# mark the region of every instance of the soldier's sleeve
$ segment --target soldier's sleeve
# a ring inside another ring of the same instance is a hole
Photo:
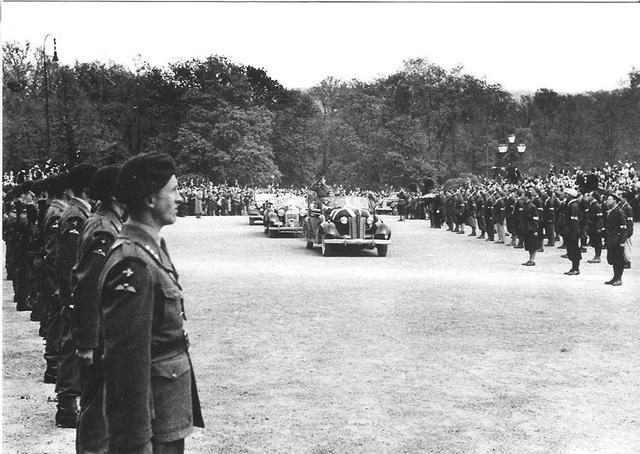
[[[58,288],[56,265],[56,260],[58,252],[58,232],[60,219],[59,216],[52,216],[45,225],[44,254],[43,264],[44,268],[44,288],[47,295],[45,296],[51,296]]]
[[[103,310],[105,343],[104,368],[105,372],[105,411],[108,440],[120,449],[130,448],[148,443],[152,436],[151,385],[150,371],[151,365],[151,345],[152,315],[154,306],[152,277],[149,270],[143,262],[136,259],[124,258],[107,270],[106,276],[102,277],[101,301]]]
[[[72,299],[74,305],[73,320],[74,331],[73,336],[77,343],[79,348],[98,348],[100,337],[100,323],[102,316],[97,292],[99,276],[105,264],[108,252],[115,239],[109,232],[98,231],[90,240],[86,247],[82,247],[80,259],[73,270],[72,282],[74,283]]]
[[[58,253],[56,263],[61,298],[64,304],[71,304],[71,271],[76,262],[77,254],[77,247],[83,224],[82,218],[74,217],[68,219],[59,226],[59,238]]]

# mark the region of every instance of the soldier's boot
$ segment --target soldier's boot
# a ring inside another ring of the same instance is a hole
[[[485,233],[483,232],[481,232],[481,235],[476,238],[480,240],[486,239],[485,238]]]
[[[601,257],[599,256],[594,256],[594,258],[587,260],[587,263],[601,263]]]
[[[56,384],[58,375],[57,370],[57,358],[47,358],[47,366],[45,370],[43,380],[44,378],[44,383],[52,384]]]
[[[78,412],[77,396],[62,395],[58,394],[58,398],[57,411],[55,417],[56,426],[63,428],[77,428]]]
[[[476,230],[475,228],[472,228],[472,230],[470,234],[468,235],[471,236],[475,236],[477,235]]]

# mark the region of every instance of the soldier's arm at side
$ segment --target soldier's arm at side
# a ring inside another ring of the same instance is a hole
[[[104,362],[105,378],[105,410],[109,442],[122,449],[131,448],[149,443],[152,436],[152,397],[150,385],[151,353],[151,337],[154,301],[152,277],[149,270],[142,261],[125,257],[107,271],[102,288],[101,301],[104,318],[105,348]]]
[[[84,247],[79,261],[73,271],[75,284],[73,289],[72,300],[74,307],[73,317],[74,321],[74,339],[77,343],[79,350],[95,349],[99,345],[101,309],[98,305],[98,297],[97,292],[99,276],[105,264],[108,252],[115,239],[112,235],[104,231],[99,231],[93,237],[88,245]]]

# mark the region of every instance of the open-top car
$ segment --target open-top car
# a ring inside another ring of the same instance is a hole
[[[319,208],[310,208],[303,226],[303,232],[307,248],[311,249],[316,245],[321,245],[322,256],[330,256],[343,247],[355,247],[369,249],[376,248],[379,256],[386,256],[391,239],[391,228],[379,218],[370,207],[368,199],[364,197],[344,196],[332,196],[321,199]]]
[[[278,197],[272,201],[269,201],[264,212],[263,224],[265,233],[270,237],[274,237],[282,233],[296,233],[302,231],[303,220],[307,212],[307,202],[305,197],[287,194]]]
[[[253,199],[248,208],[249,224],[254,225],[256,221],[262,222],[264,218],[264,212],[266,207],[266,203],[271,200],[275,200],[277,198],[277,194],[271,193],[255,193]]]

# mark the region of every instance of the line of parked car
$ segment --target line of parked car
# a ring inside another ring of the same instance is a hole
[[[291,194],[257,193],[249,206],[248,213],[250,226],[261,222],[265,234],[272,238],[284,233],[300,235],[304,238],[307,250],[319,246],[323,256],[335,255],[343,248],[376,249],[379,256],[386,256],[391,242],[391,228],[376,214],[376,208],[371,206],[368,197],[338,195],[336,196],[320,197],[311,202],[305,197]]]

